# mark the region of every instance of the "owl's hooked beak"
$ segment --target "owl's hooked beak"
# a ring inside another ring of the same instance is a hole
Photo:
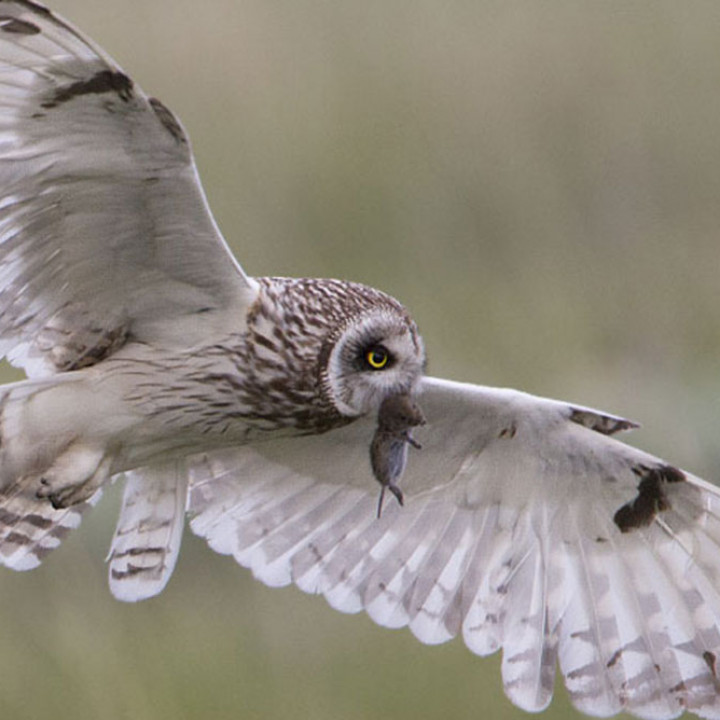
[[[426,424],[426,420],[422,411],[412,396],[407,393],[397,393],[385,398],[378,411],[378,423],[370,447],[370,457],[373,474],[382,487],[378,503],[377,515],[380,519],[386,488],[394,495],[400,505],[404,504],[403,494],[396,482],[403,474],[407,458],[407,444],[419,449],[421,445],[412,438],[412,428]]]

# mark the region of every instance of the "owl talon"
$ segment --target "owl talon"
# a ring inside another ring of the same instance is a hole
[[[35,494],[38,499],[48,499],[55,510],[64,509],[86,501],[92,497],[110,473],[111,457],[105,455],[103,449],[93,449],[78,444],[67,449],[39,479],[39,485]]]
[[[54,488],[47,478],[40,478],[41,487],[36,492],[37,499],[48,499],[55,510],[65,509],[89,499],[93,495],[97,488],[90,482],[84,482],[74,486],[70,486],[59,489]]]

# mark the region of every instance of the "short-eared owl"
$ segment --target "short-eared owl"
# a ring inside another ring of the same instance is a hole
[[[232,258],[206,206],[185,132],[169,109],[146,94],[108,57],[67,23],[33,0],[0,0],[0,350],[29,377],[0,392],[0,564],[19,570],[36,567],[78,522],[112,476],[125,475],[124,501],[108,560],[112,594],[130,602],[160,593],[174,569],[187,512],[192,530],[272,586],[294,583],[346,613],[364,610],[381,626],[408,626],[423,643],[438,643],[459,635],[479,655],[503,650],[502,678],[509,698],[530,711],[548,705],[558,662],[574,704],[586,712],[605,716],[624,710],[649,718],[671,718],[688,709],[704,717],[720,717],[720,492],[713,486],[611,437],[635,424],[602,412],[524,394],[426,377],[424,344],[409,313],[393,298],[365,286],[332,280],[249,277]]]

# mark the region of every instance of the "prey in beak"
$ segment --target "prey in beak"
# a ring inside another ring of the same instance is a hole
[[[400,505],[403,506],[403,495],[396,483],[403,473],[406,465],[408,444],[418,449],[422,446],[413,439],[411,432],[414,427],[423,425],[427,422],[420,408],[408,393],[389,395],[382,403],[378,412],[378,424],[370,446],[370,457],[373,474],[381,486],[377,512],[377,518],[381,517],[385,491],[389,490],[395,497]]]

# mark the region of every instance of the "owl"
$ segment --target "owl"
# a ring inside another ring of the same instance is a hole
[[[232,257],[207,207],[183,126],[162,102],[145,94],[107,55],[61,18],[33,0],[0,0],[0,350],[28,379],[0,388],[0,564],[19,571],[34,568],[75,528],[112,478],[124,476],[124,496],[108,559],[110,590],[120,600],[137,601],[160,593],[173,572],[187,515],[191,530],[272,587],[293,583],[343,612],[365,612],[381,626],[408,627],[420,641],[434,645],[460,635],[471,651],[484,656],[502,649],[502,680],[509,699],[531,712],[549,705],[558,666],[575,706],[600,717],[626,710],[642,718],[672,718],[687,710],[703,717],[720,718],[720,492],[716,487],[613,437],[636,425],[612,414],[516,392],[427,377],[424,343],[410,314],[397,300],[377,290],[347,281],[248,276]]]

